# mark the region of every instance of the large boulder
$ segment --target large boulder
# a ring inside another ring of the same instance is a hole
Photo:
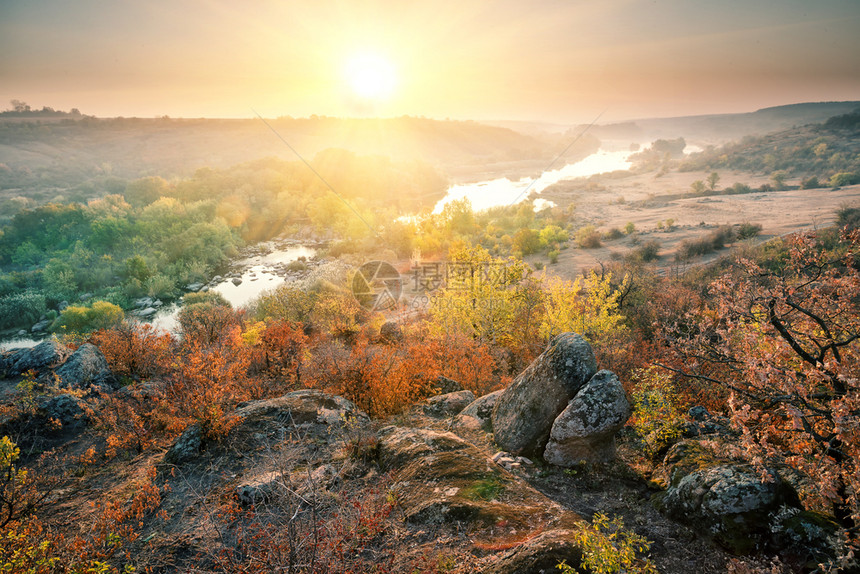
[[[631,408],[623,388],[615,374],[607,370],[601,370],[580,390],[554,422],[551,429],[549,441],[544,452],[544,460],[557,466],[571,467],[583,461],[590,462],[605,462],[613,459],[615,452],[615,435],[631,415]]]
[[[57,365],[62,362],[71,354],[71,350],[63,344],[53,340],[46,340],[31,348],[15,350],[6,355],[5,366],[7,376],[17,376],[29,370],[39,371]]]
[[[478,398],[468,405],[454,418],[453,425],[454,428],[468,429],[481,429],[490,432],[492,428],[491,423],[492,412],[498,399],[503,392],[503,389],[488,394]]]
[[[503,450],[516,454],[537,452],[545,445],[555,419],[565,408],[569,402],[597,371],[596,361],[591,347],[583,337],[574,333],[564,333],[554,338],[546,350],[509,385],[497,400],[492,416],[492,425],[496,441]]]
[[[102,386],[116,386],[117,382],[104,356],[99,348],[89,343],[84,343],[59,367],[54,370],[60,381],[60,388],[88,388],[95,385]]]
[[[750,465],[726,461],[712,455],[702,445],[685,441],[676,445],[667,453],[664,465],[669,467],[665,471],[670,477],[671,482],[665,493],[658,497],[657,506],[671,518],[713,535],[718,542],[732,552],[739,554],[747,553],[768,543],[771,535],[772,515],[782,507],[798,508],[800,504],[797,494],[791,486],[781,478],[775,468],[757,469]]]

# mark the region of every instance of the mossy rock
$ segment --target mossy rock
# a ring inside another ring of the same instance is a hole
[[[571,525],[580,519],[576,514],[563,509],[518,478],[502,469],[475,447],[452,433],[426,429],[387,427],[379,431],[380,461],[383,468],[394,473],[396,480],[394,492],[408,522],[425,524],[450,524],[459,523],[470,530],[476,540],[499,540],[509,538],[514,533],[538,532],[551,525]]]
[[[669,476],[667,491],[654,499],[655,505],[669,517],[712,535],[721,545],[736,554],[746,554],[770,543],[771,514],[782,507],[799,508],[800,502],[794,489],[772,468],[764,469],[768,478],[750,465],[736,463],[719,457],[702,445],[693,441],[684,441],[671,448],[664,461],[663,477]]]

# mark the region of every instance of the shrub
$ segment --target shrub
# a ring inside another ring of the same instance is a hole
[[[656,566],[647,558],[637,558],[637,553],[643,554],[648,552],[651,544],[646,538],[624,529],[623,521],[619,516],[611,519],[606,515],[598,512],[593,516],[593,525],[583,522],[577,526],[575,534],[576,543],[582,551],[581,567],[595,574],[659,574]],[[576,573],[576,569],[562,561],[557,568],[566,574]]]
[[[557,264],[558,262],[558,258],[560,254],[559,250],[553,250],[548,253],[548,256],[550,264]]]
[[[805,178],[801,180],[801,189],[815,189],[821,187],[819,180],[816,176],[810,176],[812,177]]]
[[[860,182],[860,176],[853,172],[839,172],[830,177],[829,184],[832,187],[838,187],[852,185]]]
[[[635,249],[634,252],[634,258],[644,262],[649,262],[659,258],[659,251],[661,246],[659,241],[655,240],[649,240]]]
[[[745,222],[738,226],[736,233],[737,239],[740,240],[751,238],[757,236],[761,232],[762,228],[761,224],[756,224]]]
[[[860,226],[860,207],[854,207],[842,206],[837,211],[837,224],[841,227],[847,226],[851,228]]]
[[[34,324],[47,311],[46,300],[44,295],[30,291],[22,292],[0,297],[0,329],[5,329],[23,325]]]
[[[63,310],[57,319],[50,328],[55,331],[63,330],[67,332],[84,333],[113,327],[121,323],[124,318],[124,311],[118,306],[105,301],[94,301],[90,307],[80,306],[70,306]]]
[[[600,235],[593,225],[587,225],[577,231],[575,237],[577,244],[580,248],[597,248],[601,246]]]
[[[604,239],[609,240],[614,240],[622,237],[623,235],[621,231],[617,228],[613,227],[607,231],[603,235]]]
[[[624,231],[627,235],[630,235],[635,232],[636,228],[635,229],[635,224],[632,222],[627,222],[625,226]]]
[[[633,373],[633,379],[636,383],[632,396],[633,400],[633,415],[631,425],[642,440],[645,452],[652,457],[659,454],[681,436],[682,425],[684,421],[677,399],[677,393],[669,377],[660,373],[654,366],[647,369],[639,369]]]

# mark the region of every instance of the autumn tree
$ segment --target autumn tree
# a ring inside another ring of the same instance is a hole
[[[763,262],[744,259],[710,286],[714,304],[665,328],[664,336],[677,352],[682,365],[669,368],[691,379],[730,391],[729,404],[736,424],[743,430],[744,442],[753,462],[784,462],[809,475],[814,491],[809,499],[832,509],[839,522],[855,536],[860,514],[860,382],[860,317],[858,257],[860,250],[860,231],[843,229],[841,234],[796,235],[789,240],[787,253]]]

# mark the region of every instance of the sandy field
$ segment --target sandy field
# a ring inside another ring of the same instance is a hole
[[[579,275],[583,270],[624,255],[636,247],[634,241],[658,240],[661,245],[658,267],[667,270],[675,266],[675,253],[680,241],[701,237],[723,224],[756,223],[762,226],[761,234],[752,241],[758,242],[800,230],[833,225],[837,208],[845,205],[860,207],[860,186],[856,185],[835,190],[830,188],[761,192],[740,195],[685,198],[679,196],[688,192],[693,181],[707,178],[707,173],[682,173],[671,172],[656,179],[653,173],[618,177],[604,175],[585,180],[563,182],[544,191],[540,196],[564,207],[574,204],[576,226],[591,224],[603,232],[615,227],[622,230],[629,221],[636,226],[636,234],[609,241],[603,239],[601,248],[582,249],[571,246],[561,252],[557,265],[549,266],[553,273],[570,278]],[[755,188],[768,181],[768,177],[723,171],[718,189],[740,182]],[[698,261],[704,262],[729,252],[721,250]],[[674,219],[673,229],[665,229],[667,219]],[[799,182],[789,179],[788,186],[796,186]],[[535,261],[547,260],[543,257],[528,258]],[[658,222],[663,222],[664,230],[658,229]]]

